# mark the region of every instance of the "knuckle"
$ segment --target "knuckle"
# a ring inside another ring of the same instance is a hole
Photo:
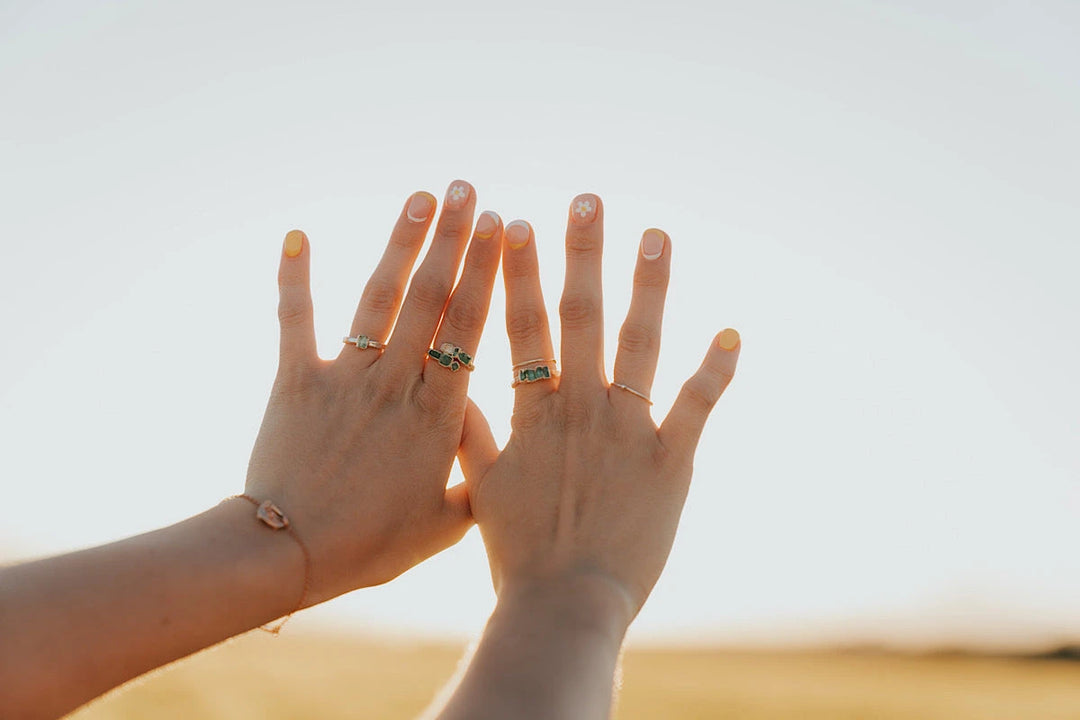
[[[301,326],[308,322],[312,314],[312,307],[310,302],[305,302],[292,300],[290,301],[282,300],[278,306],[278,319],[281,327],[285,329],[289,329]]]
[[[359,389],[360,397],[358,401],[370,408],[389,408],[401,404],[404,392],[402,383],[388,382],[380,382],[365,385]]]
[[[567,235],[565,248],[567,257],[579,257],[583,256],[590,257],[597,253],[601,247],[599,239],[587,234],[582,234],[572,233]]]
[[[576,399],[568,399],[563,406],[563,424],[566,430],[573,432],[584,432],[592,426],[594,419],[594,410],[591,404],[585,401]]]
[[[697,409],[708,413],[715,405],[719,398],[719,393],[716,387],[702,376],[694,376],[683,385],[682,393],[688,403]]]
[[[542,425],[545,415],[543,406],[538,403],[530,403],[519,404],[515,406],[511,420],[511,428],[514,433],[522,434],[526,434]]]
[[[434,427],[440,426],[452,415],[452,405],[446,401],[445,392],[438,391],[429,384],[418,383],[414,388],[410,396],[412,404],[421,414],[427,418],[429,426]]]
[[[271,392],[276,398],[287,401],[307,396],[313,388],[314,382],[312,375],[304,365],[284,362],[279,367]]]
[[[480,303],[473,298],[465,297],[454,297],[446,309],[445,318],[447,323],[453,328],[465,331],[470,331],[482,325],[486,314]]]
[[[505,279],[511,281],[529,280],[538,277],[538,267],[537,263],[528,258],[522,258],[516,256],[504,258],[502,270]]]
[[[366,285],[361,296],[361,304],[365,311],[378,314],[393,313],[400,303],[401,297],[401,289],[395,284],[381,280],[371,279]]]
[[[643,323],[628,321],[621,327],[618,340],[619,351],[634,354],[652,352],[656,350],[658,338],[657,334],[652,327]]]
[[[541,312],[531,307],[518,310],[507,316],[506,322],[508,338],[514,343],[519,343],[531,340],[541,335],[545,326],[545,321]]]
[[[411,221],[406,218],[402,218],[399,222],[399,227],[392,233],[388,244],[392,248],[402,250],[410,253],[415,252],[422,243],[424,238],[424,233],[417,231],[416,226]]]
[[[564,296],[560,303],[560,316],[564,326],[570,329],[578,329],[595,324],[599,310],[599,304],[596,298],[585,294],[577,293]]]
[[[422,312],[426,314],[441,314],[446,304],[450,291],[449,283],[440,279],[427,276],[415,278],[410,293],[412,303]]]
[[[669,273],[663,268],[657,267],[654,265],[645,265],[644,267],[640,267],[635,271],[633,280],[635,287],[645,289],[656,289],[665,290],[669,283]]]

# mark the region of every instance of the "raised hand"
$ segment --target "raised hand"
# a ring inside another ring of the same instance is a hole
[[[483,213],[472,230],[476,194],[466,182],[452,183],[429,251],[404,295],[407,282],[435,213],[435,197],[417,192],[407,201],[380,264],[364,289],[347,344],[333,362],[317,358],[309,284],[310,246],[300,230],[287,234],[280,265],[281,356],[279,370],[249,468],[245,494],[255,504],[272,503],[290,523],[285,534],[264,526],[284,523],[274,511],[261,523],[248,499],[231,499],[175,525],[95,548],[0,569],[0,717],[25,719],[57,717],[126,680],[295,610],[359,587],[384,582],[459,539],[472,522],[465,488],[445,487],[462,433],[469,371],[465,358],[479,341],[500,256],[502,228],[497,214]],[[430,344],[452,343],[449,361],[440,350],[429,356]],[[465,266],[459,283],[453,284],[464,254]]]
[[[386,582],[422,560],[457,541],[473,523],[464,487],[445,488],[462,432],[470,365],[464,362],[479,344],[501,251],[502,222],[494,212],[481,214],[470,241],[476,194],[468,183],[458,181],[450,185],[429,252],[413,277],[406,297],[405,288],[435,211],[435,197],[416,192],[405,204],[380,262],[363,291],[346,344],[333,362],[319,359],[316,352],[309,281],[310,248],[304,234],[294,230],[286,239],[279,273],[281,337],[280,366],[264,421],[251,458],[245,492],[257,500],[271,500],[285,512],[311,554],[309,603],[318,602],[355,588]],[[462,350],[446,366],[427,352],[446,343]],[[468,252],[460,281],[453,285],[467,244]]]
[[[740,346],[738,333],[727,329],[714,338],[699,369],[687,382],[659,429],[651,419],[649,395],[657,366],[662,312],[669,276],[672,242],[662,230],[646,230],[640,242],[631,306],[621,330],[612,383],[605,378],[601,274],[603,207],[596,195],[581,195],[571,205],[566,237],[566,280],[560,307],[562,327],[561,374],[557,373],[538,272],[535,238],[529,224],[517,220],[506,227],[503,260],[508,330],[516,376],[511,438],[499,454],[483,417],[471,406],[460,456],[475,517],[486,545],[498,602],[474,662],[442,717],[605,717],[609,709],[613,668],[624,632],[657,581],[670,550],[690,482],[693,455],[709,413],[734,375]]]

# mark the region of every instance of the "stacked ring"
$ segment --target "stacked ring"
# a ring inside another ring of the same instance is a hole
[[[343,338],[343,343],[355,345],[358,350],[368,349],[369,348],[382,350],[386,348],[386,344],[372,339],[365,335],[354,336],[350,336]]]
[[[552,359],[541,359],[527,361],[513,366],[513,381],[510,387],[515,387],[521,384],[525,384],[557,377],[557,372],[553,369],[556,364],[556,360]]]
[[[464,351],[459,347],[451,343],[442,343],[439,350],[432,348],[428,350],[427,355],[437,361],[441,367],[445,367],[455,372],[462,368],[472,372],[475,368],[472,362],[472,356]]]

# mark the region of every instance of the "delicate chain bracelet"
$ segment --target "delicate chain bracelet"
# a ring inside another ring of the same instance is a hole
[[[285,530],[288,535],[294,539],[302,551],[304,562],[304,582],[301,596],[295,608],[291,611],[275,627],[260,626],[260,629],[276,636],[291,616],[297,611],[303,608],[308,595],[309,589],[311,560],[307,547],[296,532],[283,512],[269,500],[259,501],[248,494],[238,494],[225,499],[244,499],[256,507],[256,518],[270,528],[274,530]]]

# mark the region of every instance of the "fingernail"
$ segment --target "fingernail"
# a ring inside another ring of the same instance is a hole
[[[662,231],[655,229],[647,229],[643,235],[641,242],[641,250],[643,257],[647,260],[654,260],[659,258],[663,253],[666,236]]]
[[[527,245],[529,241],[531,233],[531,229],[528,223],[522,220],[515,220],[505,227],[505,235],[508,243],[511,249],[519,249]]]
[[[462,181],[456,181],[450,185],[447,191],[445,202],[445,207],[449,209],[459,209],[465,206],[469,198],[471,189],[470,185]]]
[[[421,191],[414,194],[408,206],[406,213],[409,220],[415,223],[423,222],[430,216],[435,204],[435,200],[433,196],[426,192]]]
[[[488,239],[492,237],[498,228],[500,220],[499,216],[495,213],[491,211],[486,211],[480,215],[477,221],[474,232],[475,236],[481,239]]]
[[[725,350],[734,350],[740,343],[740,335],[736,330],[729,328],[722,331],[719,336],[717,342],[720,347]]]
[[[581,194],[574,199],[571,204],[571,220],[577,224],[589,224],[595,219],[598,206],[598,199],[595,195],[589,194]]]
[[[301,230],[290,230],[285,237],[284,250],[286,257],[296,257],[302,252],[305,235]]]

